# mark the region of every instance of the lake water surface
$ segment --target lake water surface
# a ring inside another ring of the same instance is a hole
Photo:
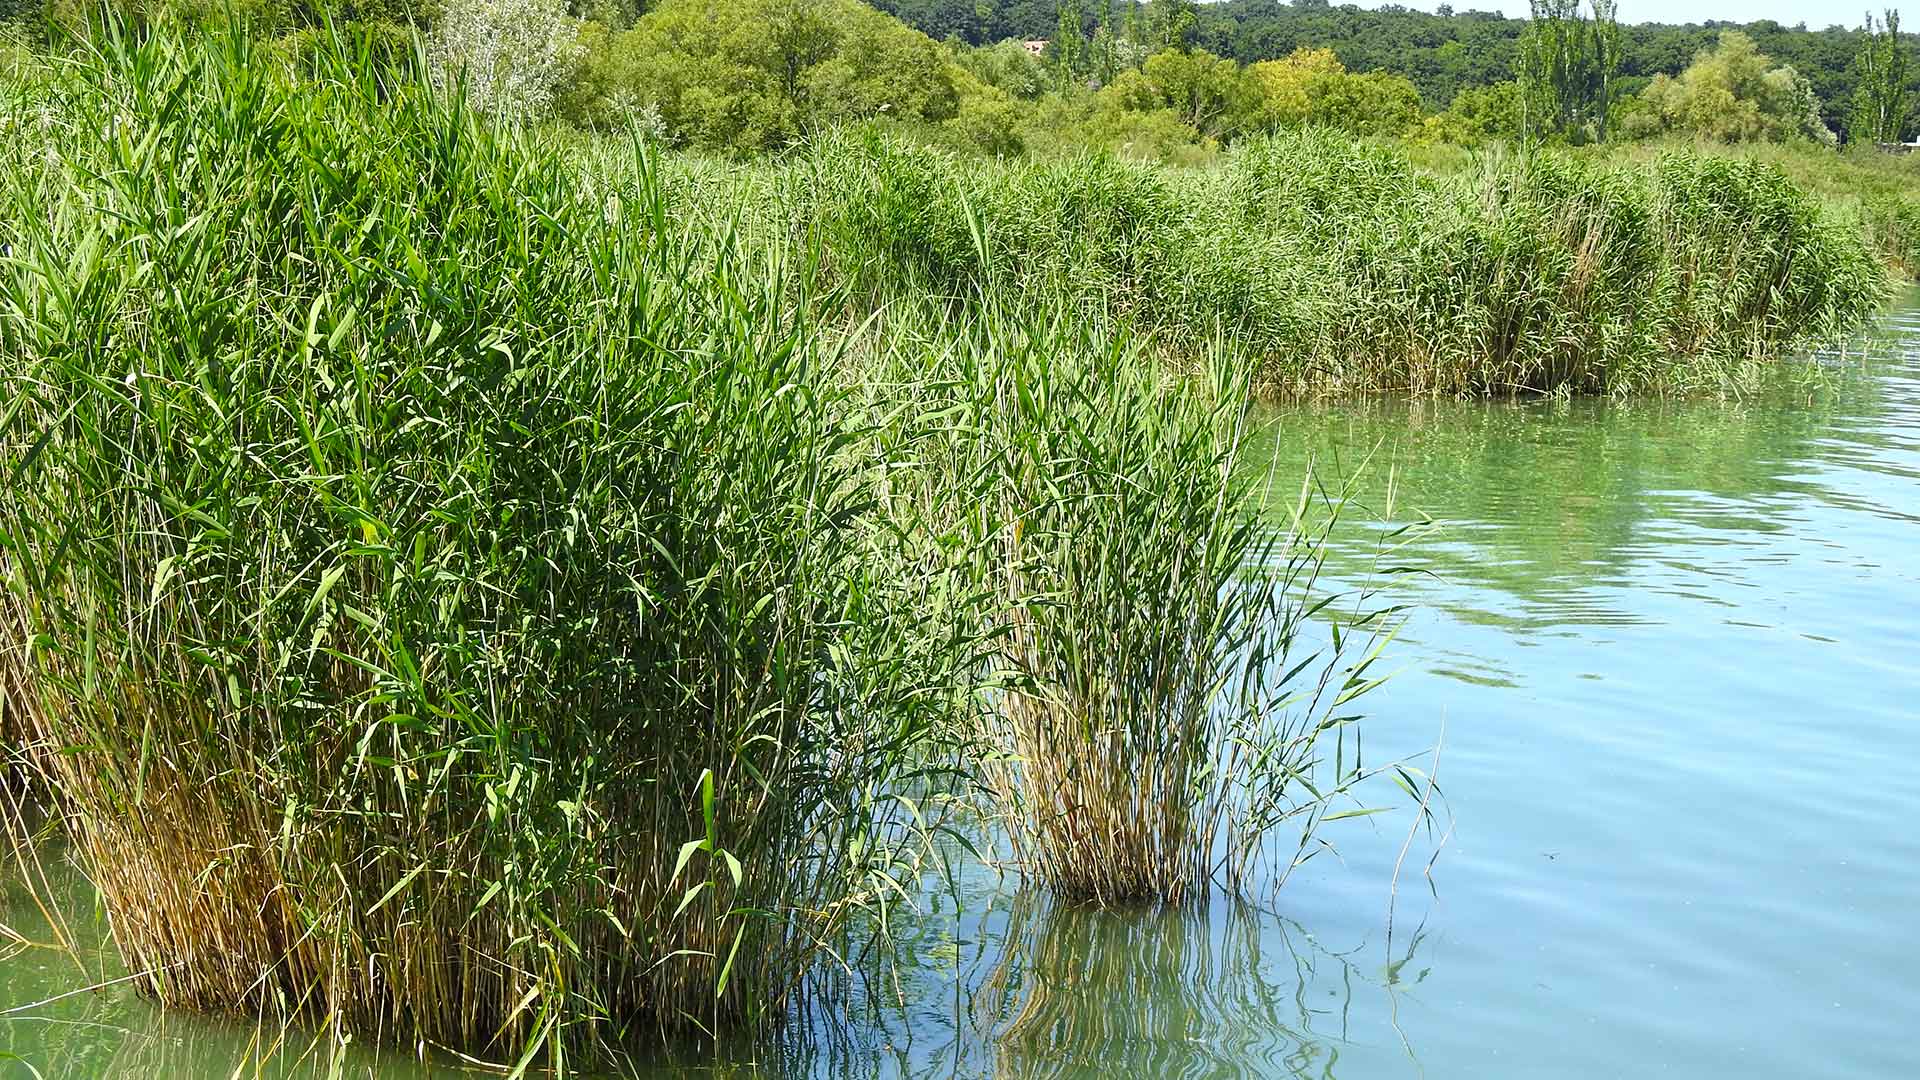
[[[1218,902],[1191,912],[1115,913],[1056,908],[981,869],[967,869],[906,928],[892,969],[817,996],[777,1046],[717,1071],[778,1076],[1525,1078],[1648,1076],[1865,1079],[1920,1076],[1920,681],[1920,309],[1888,317],[1884,336],[1834,358],[1819,390],[1779,388],[1744,402],[1377,403],[1271,412],[1261,446],[1290,477],[1312,458],[1328,476],[1359,472],[1360,494],[1329,555],[1332,578],[1357,587],[1387,562],[1424,571],[1396,577],[1391,599],[1414,608],[1389,654],[1396,677],[1365,700],[1369,757],[1429,756],[1437,743],[1451,827],[1428,881],[1421,872],[1435,847],[1422,835],[1408,851],[1388,936],[1389,896],[1410,813],[1334,823],[1339,856],[1314,859],[1263,911]],[[80,983],[72,960],[34,949],[0,962],[0,1048],[0,1075],[227,1077],[277,1030],[157,1012],[119,987],[19,1010]],[[395,1079],[454,1071],[372,1053],[349,1059],[344,1075]],[[1432,517],[1434,530],[1382,560],[1388,505],[1395,523]],[[11,885],[0,922],[31,924],[31,904]],[[99,925],[78,887],[68,906],[98,945]],[[708,1072],[712,1062],[654,1069],[663,1076]]]

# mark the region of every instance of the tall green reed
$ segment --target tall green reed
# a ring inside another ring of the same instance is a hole
[[[770,1014],[834,927],[910,868],[916,822],[891,807],[914,776],[938,765],[926,732],[947,704],[936,647],[898,649],[917,590],[872,555],[888,534],[873,512],[853,407],[807,295],[814,272],[800,252],[755,252],[671,220],[644,152],[618,184],[584,191],[561,152],[538,135],[475,119],[461,104],[335,40],[288,71],[237,35],[210,41],[104,34],[46,72],[57,119],[38,145],[50,179],[0,178],[11,251],[0,269],[0,354],[10,481],[0,499],[0,621],[14,641],[23,719],[129,966],[164,1003],[307,1010],[352,1030],[568,1068],[653,1027],[703,1027]]]
[[[989,281],[1012,297],[1051,297],[1088,315],[1151,329],[1163,352],[1190,362],[1223,334],[1246,353],[1264,390],[1303,395],[1399,390],[1454,394],[1714,389],[1737,383],[1746,364],[1853,330],[1885,295],[1885,273],[1860,236],[1768,164],[1679,151],[1648,165],[1621,165],[1550,152],[1490,157],[1473,169],[1444,177],[1420,172],[1404,154],[1330,132],[1303,131],[1248,142],[1216,169],[1182,173],[1098,157],[1036,164],[986,165],[873,138],[828,140],[803,165],[794,215],[824,236],[831,268],[872,295],[894,295],[901,287],[959,297]],[[969,243],[968,215],[989,223],[999,243],[985,258]]]
[[[21,743],[63,816],[130,968],[163,1003],[317,1014],[346,1030],[567,1069],[657,1027],[700,1030],[773,1016],[835,931],[900,896],[948,798],[973,778],[1000,810],[1023,866],[1068,896],[1176,901],[1285,874],[1364,774],[1346,703],[1369,687],[1376,650],[1301,653],[1316,599],[1316,536],[1261,523],[1243,442],[1257,357],[1223,307],[1168,321],[1195,275],[1176,188],[1155,173],[1097,158],[992,179],[978,199],[955,196],[938,163],[854,143],[744,183],[632,143],[580,145],[474,116],[367,40],[317,39],[295,56],[259,54],[243,34],[204,40],[107,28],[40,71],[33,120],[1,185],[0,376],[9,404],[0,428],[0,610]],[[885,166],[836,193],[863,153]]]
[[[923,464],[896,477],[890,498],[916,511],[925,533],[947,537],[950,563],[975,584],[957,618],[973,619],[991,646],[977,721],[977,777],[1006,830],[1016,867],[1061,894],[1103,902],[1192,900],[1219,883],[1242,893],[1282,882],[1324,817],[1334,813],[1365,776],[1350,716],[1336,709],[1369,687],[1375,651],[1305,648],[1302,631],[1329,597],[1316,588],[1319,536],[1307,527],[1279,532],[1260,515],[1260,471],[1244,454],[1250,395],[1246,365],[1223,349],[1200,380],[1168,374],[1148,342],[1067,309],[1019,306],[983,298],[952,322],[940,300],[902,301],[893,309],[895,335],[921,334],[942,347],[895,355],[935,364],[910,380],[875,371],[874,385],[901,388],[897,412],[928,418],[910,459]],[[1385,622],[1362,614],[1357,632],[1384,631]],[[974,218],[974,243],[992,244]]]

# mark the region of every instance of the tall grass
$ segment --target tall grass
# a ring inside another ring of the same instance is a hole
[[[354,1030],[566,1066],[652,1026],[710,1026],[774,1009],[826,934],[898,869],[909,829],[879,808],[927,757],[925,725],[946,704],[936,674],[893,647],[915,593],[870,555],[884,537],[852,448],[857,417],[805,294],[811,270],[776,253],[755,256],[669,220],[643,154],[620,187],[583,196],[559,151],[533,135],[478,121],[452,99],[340,48],[318,50],[298,79],[253,52],[244,36],[196,43],[104,37],[48,71],[53,120],[35,150],[50,167],[0,177],[10,255],[0,266],[0,398],[8,402],[0,528],[10,684],[128,965],[160,1001],[202,1007],[306,1009]]]
[[[296,59],[258,55],[246,37],[129,36],[110,26],[36,69],[0,184],[0,574],[0,677],[16,759],[42,780],[140,987],[169,1005],[317,1015],[342,1030],[566,1070],[663,1028],[709,1032],[771,1018],[848,920],[904,893],[947,797],[977,778],[1003,810],[1028,868],[1066,894],[1188,900],[1216,878],[1244,888],[1284,825],[1307,837],[1357,772],[1341,718],[1315,706],[1364,689],[1364,672],[1292,658],[1311,543],[1266,537],[1241,457],[1249,369],[1222,359],[1198,382],[1168,373],[1150,347],[1066,294],[992,282],[958,306],[931,262],[916,293],[878,290],[850,269],[819,218],[796,219],[696,162],[661,168],[641,144],[579,146],[476,116],[364,42],[318,39]],[[1072,224],[1151,180],[1094,163],[1031,196],[1083,258],[1138,279],[1152,222],[1118,213],[1089,241]],[[958,255],[991,266],[999,233],[963,212]],[[815,189],[776,174],[777,201]]]
[[[1006,661],[1014,677],[999,703],[1005,724],[998,737],[1009,767],[994,777],[1016,824],[1010,835],[1021,858],[1057,893],[1104,902],[1145,898],[1178,903],[1201,893],[1216,876],[1244,887],[1267,856],[1280,861],[1264,868],[1283,878],[1298,850],[1268,850],[1282,822],[1300,812],[1311,816],[1358,779],[1360,764],[1342,719],[1319,708],[1364,689],[1371,656],[1360,660],[1331,688],[1323,681],[1304,694],[1289,684],[1299,657],[1289,653],[1312,577],[1311,553],[1287,549],[1253,510],[1243,447],[1244,397],[1225,374],[1208,400],[1166,390],[1151,360],[1116,350],[1080,370],[1064,370],[1051,350],[1018,353],[993,387],[994,408],[1009,419],[993,434],[992,473],[1001,502],[994,581],[1007,614]],[[1328,732],[1340,742],[1348,765],[1327,778],[1315,759]]]
[[[246,39],[107,29],[0,79],[0,737],[59,812],[142,988],[171,1005],[317,1014],[342,1029],[565,1070],[660,1028],[712,1032],[773,1017],[836,932],[905,891],[946,797],[978,781],[1025,870],[1073,899],[1193,901],[1213,883],[1280,882],[1364,776],[1351,712],[1384,638],[1365,616],[1313,651],[1319,537],[1269,530],[1244,425],[1254,392],[1595,390],[1722,384],[1743,365],[1858,322],[1885,284],[1863,241],[1770,167],[1682,153],[1634,170],[1544,154],[1430,176],[1397,154],[1310,132],[1246,146],[1220,170],[1183,175],[1099,157],[991,168],[867,137],[836,138],[744,175],[621,140],[581,144],[476,116],[374,42],[316,36],[296,53],[258,54]]]
[[[1725,387],[1750,363],[1856,328],[1885,295],[1885,272],[1858,232],[1769,165],[1683,151],[1634,167],[1551,153],[1492,158],[1455,175],[1424,174],[1403,153],[1308,130],[1251,142],[1234,150],[1221,168],[1185,173],[1100,158],[989,167],[874,139],[830,141],[808,163],[797,215],[822,231],[835,269],[871,293],[907,287],[960,296],[987,280],[1015,296],[1053,296],[1094,318],[1114,316],[1153,333],[1165,352],[1191,359],[1224,334],[1247,353],[1267,391],[1310,396],[1386,390],[1455,394],[1567,391],[1605,393]],[[975,256],[972,220],[997,238],[989,265]]]
[[[1244,452],[1251,384],[1244,364],[1223,347],[1200,380],[1171,374],[1141,342],[1072,311],[1008,306],[988,284],[962,319],[937,330],[942,347],[894,356],[932,365],[913,380],[897,369],[870,372],[874,385],[912,388],[893,410],[932,419],[909,458],[923,466],[896,478],[890,497],[920,508],[926,532],[947,537],[977,593],[969,613],[992,646],[975,756],[1020,870],[1066,896],[1103,902],[1192,900],[1218,880],[1239,892],[1283,880],[1318,823],[1364,775],[1349,721],[1334,708],[1369,687],[1372,655],[1309,654],[1296,641],[1315,604],[1318,538],[1306,530],[1276,535],[1260,513],[1261,470]],[[938,300],[892,308],[896,326],[936,327]]]
[[[1816,197],[1833,219],[1854,225],[1876,253],[1893,270],[1911,279],[1920,267],[1920,232],[1914,225],[1920,214],[1920,198],[1915,195],[1916,184],[1920,184],[1920,163],[1910,155],[1885,153],[1870,145],[1854,145],[1838,152],[1809,143],[1791,144],[1750,143],[1731,145],[1701,141],[1642,145],[1610,150],[1608,155],[1630,162],[1644,162],[1672,152],[1752,162],[1781,172],[1796,186]]]

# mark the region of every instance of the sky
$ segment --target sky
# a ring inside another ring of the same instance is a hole
[[[1847,0],[1620,0],[1619,20],[1624,23],[1696,23],[1711,20],[1749,22],[1769,18],[1788,26],[1804,22],[1813,30],[1836,24],[1858,27],[1866,10],[1872,9],[1877,19],[1884,8],[1901,10],[1903,26],[1920,29],[1920,0],[1891,3],[1881,0],[1854,2]],[[1511,16],[1524,17],[1529,12],[1529,0],[1451,0],[1455,10],[1500,11]],[[1432,11],[1442,0],[1398,0],[1403,6]],[[1345,2],[1357,2],[1366,7],[1380,7],[1380,0],[1331,0],[1336,6]]]

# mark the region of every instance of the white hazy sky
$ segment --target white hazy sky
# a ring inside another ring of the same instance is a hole
[[[1882,10],[1891,7],[1901,11],[1903,28],[1920,29],[1920,0],[1890,3],[1880,0],[1858,3],[1847,0],[1621,0],[1619,19],[1624,23],[1696,23],[1711,20],[1747,22],[1770,18],[1788,26],[1803,22],[1815,30],[1831,25],[1859,26],[1867,9],[1873,11],[1877,20]],[[1510,16],[1523,17],[1529,12],[1529,0],[1451,0],[1455,10],[1500,11]],[[1433,11],[1442,0],[1399,0],[1403,6]],[[1378,0],[1355,0],[1365,7],[1380,7]],[[1350,0],[1332,0],[1336,6]]]

